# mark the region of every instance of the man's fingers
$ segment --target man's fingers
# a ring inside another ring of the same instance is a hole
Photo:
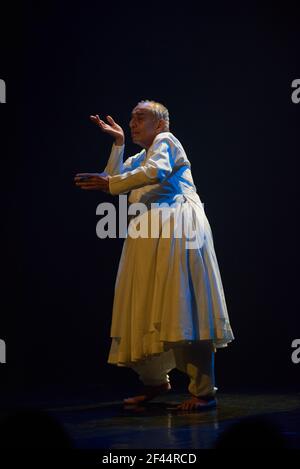
[[[109,115],[107,117],[108,122],[113,125],[116,125],[116,123],[113,118]]]
[[[93,177],[91,176],[85,175],[81,175],[79,176],[75,176],[74,179],[76,181],[85,180],[89,180]]]
[[[107,191],[107,188],[103,186],[104,187],[94,184],[90,184],[92,185],[88,184],[89,185],[84,184],[85,185],[80,185],[79,187],[80,189],[89,190],[96,190]]]
[[[93,182],[95,183],[77,183],[76,185],[80,187],[89,187],[93,186],[101,188],[106,187],[106,185],[105,184],[101,184],[97,183]]]
[[[81,187],[87,187],[94,186],[101,187],[101,184],[94,182],[78,182],[77,181],[76,186]]]
[[[82,181],[76,181],[76,185],[81,186],[85,186],[96,185],[100,187],[104,187],[107,186],[107,181],[105,180],[88,180],[84,181],[80,180]]]
[[[79,177],[75,177],[74,180],[76,182],[90,181],[89,180],[91,179],[88,177],[83,176]]]
[[[85,180],[89,179],[89,176],[81,175],[83,176],[76,176],[74,177],[74,181],[79,181],[84,179]]]
[[[85,183],[76,183],[76,186],[81,189],[86,190],[95,190],[102,191],[108,193],[109,193],[109,189],[108,189],[107,185],[98,184],[92,183],[93,184]]]
[[[77,178],[78,177],[93,177],[97,176],[98,173],[78,173],[74,176]]]
[[[107,181],[100,178],[78,178],[80,179],[75,179],[75,182],[79,184],[105,184],[105,181]]]
[[[88,178],[88,182],[101,183],[104,181],[108,180],[107,179],[103,177],[99,176],[95,177],[90,177]]]
[[[102,127],[105,123],[100,119],[99,115],[93,116],[92,114],[90,117],[90,120],[100,127]]]
[[[106,180],[108,176],[107,176],[105,172],[103,173],[80,173],[76,174],[74,178],[75,180],[79,180],[82,178],[84,178],[90,180]]]
[[[81,186],[81,189],[86,190],[101,190],[101,188],[95,185],[90,185],[88,186]]]

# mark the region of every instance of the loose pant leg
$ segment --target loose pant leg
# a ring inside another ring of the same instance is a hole
[[[145,360],[136,363],[131,366],[132,369],[138,373],[140,379],[144,385],[149,386],[158,386],[165,383],[169,383],[169,378],[168,374],[175,366],[175,360],[173,350],[169,350],[156,356],[152,356]]]
[[[200,341],[193,343],[174,346],[173,350],[176,364],[176,368],[188,375],[190,379],[190,383],[188,389],[191,394],[198,397],[203,397],[214,396],[217,388],[215,388],[214,363],[214,354],[215,350],[212,341]]]

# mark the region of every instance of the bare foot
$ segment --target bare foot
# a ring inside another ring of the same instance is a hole
[[[202,399],[195,396],[194,396],[189,399],[184,401],[176,407],[176,409],[181,410],[194,410],[198,411],[205,410],[216,407],[216,400],[213,398],[209,400],[205,399]]]
[[[169,383],[165,383],[159,386],[144,386],[143,393],[140,395],[135,396],[124,399],[123,402],[124,404],[137,405],[142,403],[147,402],[158,396],[167,392],[171,389],[171,385]]]

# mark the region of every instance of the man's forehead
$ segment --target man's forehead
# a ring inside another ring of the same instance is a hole
[[[134,108],[131,114],[132,115],[146,115],[153,112],[152,111],[150,107],[151,106],[145,105],[139,105]]]

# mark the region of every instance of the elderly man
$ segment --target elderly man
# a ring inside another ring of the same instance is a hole
[[[107,123],[98,116],[91,116],[91,120],[99,126],[101,130],[115,138],[104,173],[80,173],[75,176],[76,185],[85,190],[101,190],[115,195],[130,193],[129,203],[143,202],[147,209],[142,215],[131,219],[130,224],[148,220],[150,214],[158,221],[157,208],[153,208],[153,204],[167,204],[170,208],[168,221],[177,220],[182,217],[189,233],[194,232],[195,245],[188,245],[186,229],[181,237],[176,235],[174,222],[167,237],[162,234],[163,222],[159,226],[159,236],[127,236],[124,243],[116,281],[111,330],[112,341],[107,363],[129,367],[137,372],[143,385],[140,395],[124,399],[124,403],[136,405],[146,402],[171,389],[168,373],[175,367],[189,376],[189,398],[176,407],[180,410],[204,410],[216,407],[214,367],[215,348],[224,347],[233,340],[220,273],[214,247],[211,229],[192,178],[191,165],[181,143],[169,130],[169,114],[167,108],[160,103],[147,100],[138,103],[132,111],[130,125],[132,141],[142,147],[141,151],[123,162],[124,146],[124,132],[111,116],[107,116]]]

